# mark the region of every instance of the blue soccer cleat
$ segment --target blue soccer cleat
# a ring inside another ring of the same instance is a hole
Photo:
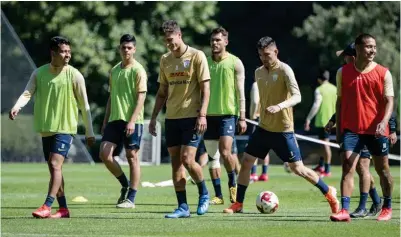
[[[208,211],[209,205],[209,199],[210,199],[208,194],[204,195],[202,195],[199,197],[199,201],[198,205],[197,212],[198,215],[202,215],[206,213]]]
[[[186,210],[181,207],[177,207],[179,208],[175,209],[173,213],[165,215],[165,218],[186,218],[190,217],[190,213],[189,209],[187,210]]]

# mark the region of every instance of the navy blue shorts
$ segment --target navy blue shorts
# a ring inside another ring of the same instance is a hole
[[[109,142],[116,144],[116,145],[121,147],[120,149],[122,149],[121,145],[122,143],[126,149],[134,150],[140,148],[141,139],[143,132],[143,124],[135,124],[135,130],[133,134],[131,134],[128,138],[126,135],[126,128],[127,122],[122,120],[115,120],[117,121],[112,121],[107,124],[105,129],[104,131],[104,135],[102,138],[102,142],[106,141]]]
[[[366,158],[370,159],[371,157],[371,155],[369,151],[365,145],[364,147],[361,151],[360,154],[360,158]]]
[[[67,156],[73,140],[73,136],[70,134],[57,134],[50,136],[46,137],[42,137],[42,145],[44,156],[46,161],[48,161],[50,157],[50,153],[54,153],[59,154],[67,158]]]
[[[204,135],[204,139],[207,140],[216,140],[220,138],[222,136],[229,136],[233,137],[235,136],[237,120],[237,116],[231,115],[225,115],[223,116],[207,116],[207,130]]]
[[[113,157],[117,156],[121,156],[120,155],[124,147],[123,143],[119,143],[121,144],[115,144],[117,145],[113,152]]]
[[[300,152],[297,141],[293,132],[270,132],[263,129],[258,126],[253,134],[251,135],[247,146],[245,152],[251,155],[260,159],[264,159],[271,149],[276,153],[283,162],[288,162],[290,163],[302,160]]]
[[[202,136],[196,133],[196,128],[195,130],[196,122],[197,118],[184,118],[182,119],[165,119],[165,125],[166,141],[167,147],[181,146],[181,145],[185,146],[189,146],[198,147],[201,140]]]
[[[377,138],[375,135],[367,134],[358,134],[351,131],[345,128],[343,135],[343,142],[341,145],[341,151],[351,151],[357,153],[361,153],[365,146],[372,155],[377,156],[384,156],[388,155],[389,151],[389,142],[388,137],[382,136]]]
[[[319,139],[328,139],[330,137],[330,133],[326,132],[325,128],[319,127],[316,128],[316,129],[318,136]]]

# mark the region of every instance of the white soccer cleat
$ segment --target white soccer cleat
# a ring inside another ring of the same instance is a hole
[[[116,205],[117,208],[129,208],[133,209],[135,208],[135,204],[128,199],[126,199],[121,203]]]

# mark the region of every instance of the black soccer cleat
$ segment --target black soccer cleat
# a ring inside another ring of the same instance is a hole
[[[367,216],[372,217],[377,215],[382,209],[382,202],[378,204],[375,204],[373,203],[367,215]]]
[[[361,208],[357,208],[354,212],[350,214],[350,217],[353,218],[363,218],[367,216],[368,212],[366,208],[362,209]]]

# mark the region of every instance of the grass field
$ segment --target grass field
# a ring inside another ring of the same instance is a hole
[[[400,236],[400,167],[393,167],[392,172],[394,179],[393,210],[393,219],[387,223],[379,222],[374,219],[362,219],[354,220],[350,223],[334,223],[329,220],[330,210],[328,205],[318,189],[299,178],[284,172],[282,166],[273,166],[269,168],[270,180],[266,183],[253,183],[248,189],[243,214],[227,215],[222,213],[222,209],[227,206],[228,194],[225,174],[223,178],[223,192],[227,204],[210,207],[208,215],[196,216],[197,190],[196,185],[188,184],[187,191],[192,217],[187,219],[165,219],[164,214],[172,211],[176,206],[176,198],[172,187],[156,188],[140,188],[137,195],[136,209],[128,210],[115,209],[115,203],[119,194],[119,183],[111,176],[103,165],[99,164],[92,166],[88,165],[66,164],[63,169],[66,182],[66,191],[72,218],[68,219],[36,219],[31,216],[31,212],[41,205],[44,200],[49,176],[46,164],[13,164],[3,163],[1,169],[2,173],[1,212],[2,221],[1,226],[2,236],[269,236],[290,236],[324,237],[335,236],[387,236]],[[275,214],[265,215],[258,213],[255,204],[256,195],[262,190],[270,190],[278,195],[280,202],[279,210]],[[157,182],[170,179],[170,168],[167,164],[157,167],[142,167],[142,181]],[[340,167],[333,167],[333,176],[325,179],[327,183],[334,186],[339,190]],[[351,201],[351,210],[357,207],[359,192],[357,187]],[[83,204],[70,202],[76,196],[85,196],[89,201]],[[210,192],[214,194],[212,184],[208,180],[207,185]],[[209,178],[206,168],[204,174]],[[368,208],[372,205],[369,198]],[[375,179],[378,184],[378,176]],[[54,207],[58,205],[56,201]]]

